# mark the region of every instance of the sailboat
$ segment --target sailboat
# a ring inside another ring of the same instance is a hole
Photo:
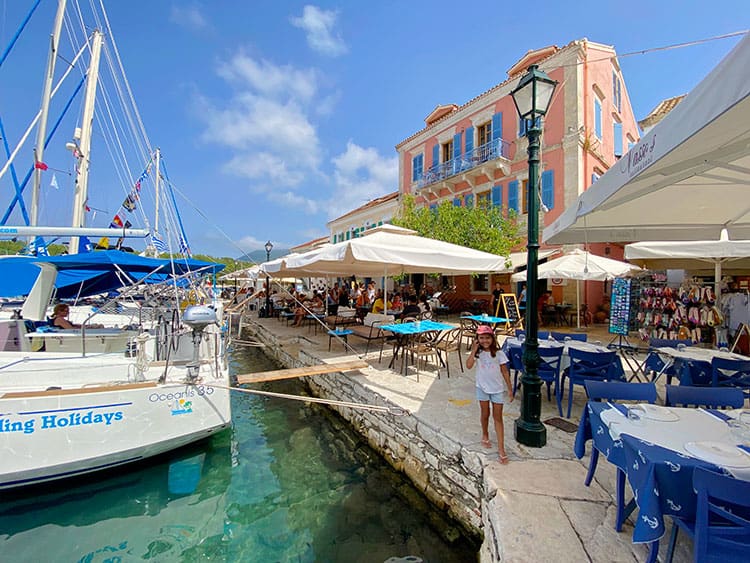
[[[59,0],[38,119],[31,214],[27,225],[8,226],[3,219],[0,235],[30,238],[31,246],[39,248],[39,236],[71,236],[68,256],[16,256],[0,258],[0,293],[22,295],[22,306],[0,317],[0,449],[5,453],[0,470],[0,489],[21,487],[113,468],[179,448],[227,428],[231,423],[229,378],[220,302],[201,290],[202,278],[220,271],[221,266],[188,258],[162,259],[112,250],[79,253],[83,237],[120,240],[130,237],[151,237],[150,248],[162,240],[156,230],[132,228],[122,220],[105,229],[87,228],[89,158],[97,87],[97,77],[103,34],[95,30],[78,53],[90,52],[81,125],[70,144],[76,161],[75,190],[72,227],[38,226],[39,191],[44,151],[48,138],[46,123],[66,0]],[[71,317],[73,328],[62,329],[48,321],[52,299],[72,301],[78,319]],[[0,169],[0,176],[12,169],[17,147]],[[13,175],[17,202],[23,190]],[[157,188],[160,176],[156,152]],[[88,297],[91,303],[79,304]]]

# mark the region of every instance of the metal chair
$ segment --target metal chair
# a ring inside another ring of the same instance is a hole
[[[476,328],[478,323],[472,319],[465,318],[473,314],[469,312],[462,312],[460,315],[459,320],[461,332],[461,344],[465,340],[467,344],[467,350],[470,350],[476,335]]]
[[[728,387],[724,388],[720,387],[714,388],[686,386],[681,385],[679,386],[667,385],[665,405],[670,406],[714,408],[714,409],[727,408],[743,408],[745,399],[742,389]]]
[[[750,549],[750,482],[728,476],[700,467],[696,467],[693,474],[693,487],[697,494],[696,518],[694,522],[675,517],[665,560],[671,563],[679,530],[684,530],[693,540],[694,562],[719,562],[724,563],[747,562]]]
[[[712,376],[711,383],[712,387],[736,387],[742,389],[745,396],[750,398],[750,360],[738,360],[714,357],[711,363]]]
[[[571,362],[567,372],[562,373],[559,388],[558,399],[561,404],[566,378],[570,379],[570,384],[568,396],[568,403],[567,418],[571,417],[574,385],[584,385],[586,380],[622,380],[622,366],[615,351],[603,352],[590,352],[570,348],[568,352]]]
[[[584,385],[589,399],[593,401],[605,400],[610,401],[645,401],[651,404],[655,403],[657,399],[657,391],[654,383],[631,383],[608,381],[585,380]],[[616,514],[615,531],[620,532],[623,524],[630,513],[634,508],[634,502],[625,503],[625,489],[626,473],[617,467],[616,496]],[[591,456],[587,475],[585,481],[585,485],[589,486],[592,480],[598,464],[599,450],[594,447]]]
[[[514,395],[516,393],[518,386],[518,379],[520,375],[523,375],[524,371],[522,352],[522,347],[518,346],[509,346],[508,348],[509,368],[514,371],[513,388]]]
[[[443,358],[442,353],[446,353],[444,362],[446,367],[448,377],[450,377],[450,352],[456,352],[458,356],[460,368],[462,373],[464,372],[461,348],[461,328],[459,327],[450,330],[442,331],[434,342],[434,346],[437,352],[439,360],[443,363]],[[440,377],[438,369],[438,378]]]
[[[676,371],[681,385],[686,386],[710,386],[712,382],[712,370],[711,365],[708,361],[692,360],[677,358],[675,362]]]
[[[538,351],[540,358],[540,363],[538,367],[538,375],[542,381],[546,384],[547,388],[548,401],[551,401],[551,387],[554,383],[555,389],[555,395],[559,413],[562,417],[562,410],[559,391],[558,390],[560,383],[560,372],[562,355],[564,350],[563,346],[553,346],[555,347],[544,348],[540,347]]]

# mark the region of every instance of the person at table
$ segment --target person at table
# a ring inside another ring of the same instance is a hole
[[[526,305],[526,300],[527,288],[525,283],[521,286],[522,288],[518,298],[519,306],[519,310],[523,313],[521,314],[525,313]]]
[[[542,293],[538,299],[537,308],[538,317],[539,325],[542,326],[544,325],[543,318],[543,314],[548,306],[554,306],[554,300],[552,296],[552,291],[548,290]]]
[[[425,313],[430,311],[431,309],[428,301],[428,297],[426,293],[422,293],[419,298],[419,304],[418,304],[421,313]]]
[[[476,396],[480,406],[481,442],[482,446],[488,449],[492,447],[488,429],[490,410],[491,406],[493,420],[498,442],[498,452],[500,464],[508,464],[508,458],[504,445],[503,405],[513,401],[514,397],[508,366],[509,361],[506,355],[499,349],[493,329],[486,325],[480,325],[476,331],[476,336],[469,356],[466,363],[468,369],[472,369],[476,365],[475,379],[476,383]]]
[[[396,292],[393,297],[392,302],[392,306],[394,310],[399,311],[403,308],[403,303],[401,295],[399,292]]]
[[[349,290],[345,285],[340,289],[338,301],[339,307],[346,307],[350,306],[350,297]]]
[[[376,292],[376,296],[372,308],[372,313],[376,314],[380,314],[384,313],[385,309],[392,309],[393,307],[392,303],[389,301],[386,303],[382,289],[378,289]]]
[[[422,312],[418,304],[418,299],[415,293],[408,296],[408,303],[404,308],[401,314],[401,318],[402,320],[408,317],[418,317]]]
[[[503,292],[500,282],[495,282],[495,288],[492,293],[492,308],[490,314],[494,316],[498,314],[500,308],[499,308],[501,296]]]

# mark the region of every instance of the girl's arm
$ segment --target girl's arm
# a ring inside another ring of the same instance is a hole
[[[474,339],[473,345],[466,362],[467,369],[472,369],[475,363],[476,358],[478,353],[478,340]]]
[[[510,402],[512,402],[514,398],[513,388],[512,388],[508,366],[508,364],[503,364],[499,367],[501,367],[501,373],[505,381],[509,396]]]

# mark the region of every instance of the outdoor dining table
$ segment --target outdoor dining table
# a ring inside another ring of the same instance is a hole
[[[475,315],[465,315],[460,318],[473,320],[482,324],[496,324],[507,323],[508,319],[502,317],[492,316],[485,314],[479,314]]]
[[[555,340],[545,339],[540,339],[539,344],[540,348],[546,348],[563,347],[563,353],[560,364],[560,372],[564,371],[570,364],[569,350],[572,348],[578,350],[597,353],[607,353],[612,352],[607,347],[602,345],[574,340],[568,340],[561,342]],[[507,354],[508,348],[513,347],[521,348],[524,341],[515,337],[507,337],[502,346],[503,352]]]
[[[627,405],[589,401],[580,422],[574,448],[577,458],[585,456],[586,442],[592,439],[596,448],[613,464],[624,472],[634,492],[634,500],[627,507],[628,512],[634,510],[636,502],[640,513],[634,523],[633,543],[652,543],[649,561],[654,561],[658,550],[658,541],[665,533],[664,517],[672,515],[694,521],[696,508],[696,495],[691,484],[695,467],[701,467],[750,481],[750,448],[745,445],[738,445],[726,421],[739,416],[740,411],[662,407],[654,405]],[[639,413],[640,419],[632,420],[628,416],[628,407]]]
[[[721,350],[691,346],[679,348],[667,347],[660,347],[655,350],[663,360],[665,364],[659,373],[654,378],[654,380],[658,379],[661,375],[679,361],[698,361],[710,365],[713,358],[718,358],[736,360],[746,360],[749,358],[739,354]]]
[[[388,324],[380,325],[379,329],[392,332],[396,337],[393,356],[388,368],[392,368],[399,352],[402,352],[402,375],[406,376],[408,366],[405,360],[405,352],[402,351],[413,336],[429,332],[436,332],[454,329],[453,325],[430,320],[412,322]]]

